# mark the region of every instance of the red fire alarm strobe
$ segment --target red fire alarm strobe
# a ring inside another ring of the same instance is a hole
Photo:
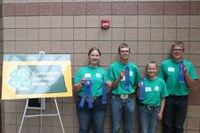
[[[101,20],[101,28],[104,29],[109,29],[110,27],[110,20]]]

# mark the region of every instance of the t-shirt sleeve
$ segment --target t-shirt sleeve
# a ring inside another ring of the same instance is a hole
[[[108,75],[106,71],[105,71],[103,75],[103,81],[107,81],[108,79]]]
[[[160,82],[162,83],[162,89],[161,94],[161,98],[167,97],[169,95],[166,85],[164,81]]]
[[[141,77],[140,72],[138,67],[136,67],[136,76],[135,80],[134,85],[138,85],[141,79]]]
[[[114,76],[113,67],[111,65],[108,69],[108,74],[107,72],[108,77],[107,75],[108,79],[109,80],[112,82],[116,81],[115,80]]]
[[[194,67],[193,64],[191,64],[188,70],[189,74],[190,75],[192,79],[197,80],[198,78],[198,76],[197,75]]]
[[[162,63],[161,66],[160,65],[158,76],[164,80],[165,80],[164,72],[163,68],[164,70],[163,65]]]

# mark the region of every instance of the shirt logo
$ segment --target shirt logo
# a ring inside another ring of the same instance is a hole
[[[159,86],[155,86],[154,89],[155,91],[159,91]]]
[[[96,73],[96,77],[100,78],[101,76],[101,74],[100,73]]]
[[[168,72],[174,72],[175,69],[172,67],[168,67]]]

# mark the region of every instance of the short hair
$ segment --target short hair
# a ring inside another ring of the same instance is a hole
[[[179,46],[182,47],[183,51],[184,49],[184,43],[181,41],[177,41],[173,43],[171,49],[172,51],[175,46]]]
[[[129,52],[130,50],[130,49],[127,43],[121,43],[118,48],[118,53],[120,53],[120,49],[123,48],[129,48]]]

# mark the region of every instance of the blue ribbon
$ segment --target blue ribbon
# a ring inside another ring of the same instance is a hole
[[[185,80],[184,73],[184,64],[182,60],[180,63],[179,61],[179,83],[182,84],[184,83],[184,78]]]
[[[103,91],[102,98],[102,104],[106,104],[107,102],[107,88],[108,86],[106,82],[105,81],[102,85],[102,93]]]
[[[93,108],[92,100],[91,89],[92,84],[92,80],[88,79],[86,79],[84,86],[85,87],[84,90],[84,94],[79,105],[81,107],[83,107],[86,100],[87,97],[88,103],[89,108]]]
[[[82,98],[79,105],[81,107],[83,107],[86,99],[86,95],[84,94],[82,97]]]
[[[130,77],[129,72],[130,70],[128,66],[126,66],[125,69],[125,89],[129,89],[130,85]]]
[[[144,79],[141,79],[140,82],[140,92],[139,99],[142,100],[144,99],[145,95],[145,84]]]

